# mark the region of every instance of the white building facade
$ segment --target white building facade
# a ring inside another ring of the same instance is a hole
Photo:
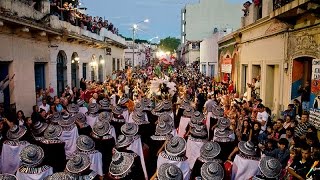
[[[219,47],[218,42],[222,37],[229,33],[230,33],[231,29],[225,29],[221,30],[218,30],[210,37],[204,39],[200,44],[200,72],[210,77],[217,77],[219,72],[218,71],[219,67],[218,64],[219,60],[218,62],[219,57],[218,52]]]
[[[5,13],[0,13],[0,81],[9,74],[10,78],[14,73],[16,75],[5,92],[5,106],[24,111],[26,115],[30,115],[32,111],[32,106],[36,104],[36,90],[41,89],[50,88],[54,91],[50,95],[60,95],[66,86],[75,87],[79,87],[81,77],[88,80],[102,81],[115,70],[124,68],[124,50],[126,46],[124,39],[104,29],[101,30],[100,34],[95,34],[64,21],[60,21],[57,16],[48,16],[50,9],[50,5],[49,1],[41,1],[41,10],[38,11],[26,4],[19,1],[5,0],[0,0],[0,8],[5,9]]]
[[[181,58],[188,64],[190,64],[201,59],[200,56],[200,48],[196,48],[200,46],[200,42],[206,38],[211,37],[215,30],[216,29],[222,29],[226,28],[231,29],[236,29],[240,27],[240,23],[239,19],[242,15],[241,9],[242,5],[241,3],[229,2],[225,0],[200,0],[199,3],[186,5],[181,12],[181,44],[182,42],[181,51]]]

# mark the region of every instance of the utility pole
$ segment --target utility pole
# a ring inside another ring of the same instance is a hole
[[[134,25],[133,30],[133,58],[131,59],[133,59],[132,63],[132,67],[136,66],[135,65],[135,31],[136,29]]]

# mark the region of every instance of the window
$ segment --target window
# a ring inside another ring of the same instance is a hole
[[[182,31],[184,34],[185,30],[185,25],[183,23],[182,27]]]
[[[117,59],[117,70],[120,70],[120,59]]]
[[[115,68],[116,64],[115,60],[116,62],[115,58],[113,58],[112,63],[112,71],[115,71],[116,70],[116,66]]]
[[[185,12],[183,12],[182,15],[182,20],[185,21]]]
[[[185,36],[183,34],[182,38],[182,42],[184,45],[185,41]]]
[[[210,66],[209,64],[210,77],[214,77],[215,73],[215,65],[211,64]]]
[[[83,63],[82,69],[83,71],[83,76],[82,76],[85,80],[87,77],[86,78],[87,72],[87,63]]]
[[[206,64],[202,64],[202,73],[206,75]]]

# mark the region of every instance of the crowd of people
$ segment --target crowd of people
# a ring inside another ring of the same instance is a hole
[[[61,96],[52,96],[51,89],[38,91],[37,104],[33,106],[33,114],[26,118],[21,110],[15,116],[7,114],[0,107],[1,157],[0,164],[2,175],[19,179],[130,179],[134,180],[151,179],[166,180],[170,179],[181,180],[195,180],[230,179],[234,180],[261,179],[283,179],[287,180],[298,179],[320,179],[320,148],[316,128],[309,123],[309,113],[301,109],[301,103],[297,100],[282,113],[283,118],[271,119],[271,110],[263,105],[263,101],[259,96],[259,76],[248,86],[249,92],[254,91],[250,96],[239,95],[234,89],[232,82],[218,82],[201,74],[198,70],[191,67],[177,67],[168,72],[166,67],[158,66],[157,68],[131,69],[116,72],[104,82],[98,82],[81,80],[79,89],[67,87]]]
[[[60,19],[71,23],[72,25],[81,27],[83,29],[99,34],[102,27],[113,33],[118,35],[119,34],[119,30],[112,23],[107,20],[106,20],[101,17],[94,17],[84,14],[77,8],[77,4],[72,4],[71,2],[65,1],[63,1],[62,5],[60,0],[50,0],[50,13],[59,17]]]

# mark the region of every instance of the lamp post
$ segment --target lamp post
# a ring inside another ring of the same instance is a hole
[[[148,23],[149,21],[149,19],[145,19],[145,20],[139,22],[135,24],[134,23],[132,28],[133,30],[133,39],[132,37],[133,41],[133,56],[132,67],[136,66],[135,65],[135,39],[136,31],[138,28],[138,24],[144,23]]]

